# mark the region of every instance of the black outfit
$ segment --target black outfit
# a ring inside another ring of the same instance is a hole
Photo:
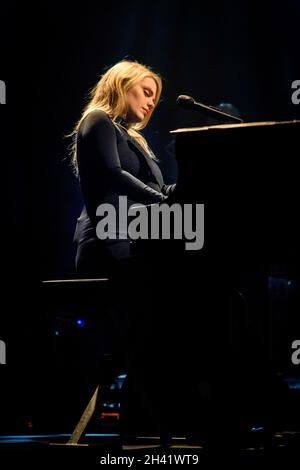
[[[96,226],[100,219],[96,214],[97,207],[101,204],[108,203],[114,206],[118,221],[120,196],[127,196],[127,209],[134,204],[150,204],[164,202],[175,189],[175,185],[165,185],[160,169],[156,161],[150,158],[142,147],[128,134],[125,122],[119,119],[114,123],[104,111],[95,110],[84,119],[79,128],[77,139],[77,156],[81,189],[85,203],[77,224],[74,239],[77,244],[76,267],[79,274],[86,277],[98,277],[107,276],[111,279],[110,286],[110,313],[116,328],[113,335],[120,338],[119,351],[130,379],[126,383],[134,383],[134,387],[143,403],[147,403],[148,414],[152,416],[154,407],[149,405],[146,395],[150,393],[152,402],[154,393],[150,392],[149,380],[145,376],[147,371],[152,378],[153,359],[151,352],[154,348],[149,343],[150,337],[154,338],[159,310],[153,308],[152,303],[158,299],[159,293],[157,292],[159,281],[156,274],[156,295],[149,298],[149,287],[153,282],[152,272],[153,264],[145,266],[143,258],[132,256],[131,239],[117,239],[120,234],[118,226],[115,233],[116,239],[97,239]]]
[[[96,217],[96,209],[100,204],[109,203],[115,207],[118,221],[119,207],[119,196],[126,195],[128,207],[136,203],[149,204],[163,202],[176,185],[165,185],[160,169],[155,160],[150,158],[139,144],[129,135],[123,122],[120,118],[114,123],[107,114],[99,110],[95,110],[84,119],[79,129],[77,139],[77,155],[81,188],[85,203],[83,210],[78,220],[74,239],[77,243],[77,254],[76,259],[77,271],[83,275],[108,275],[119,260],[129,258],[131,254],[129,238],[125,239],[118,239],[119,232],[117,227],[115,239],[99,240],[96,235],[96,226],[100,219]]]

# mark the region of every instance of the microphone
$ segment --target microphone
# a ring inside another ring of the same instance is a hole
[[[193,97],[186,95],[179,95],[177,98],[176,103],[181,107],[186,109],[190,109],[201,112],[204,115],[222,122],[231,123],[240,123],[244,121],[238,117],[232,115],[224,112],[219,109],[215,107],[206,105],[202,103],[196,101]]]

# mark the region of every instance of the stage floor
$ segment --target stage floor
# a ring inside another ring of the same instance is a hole
[[[253,430],[248,436],[243,445],[237,448],[234,442],[227,436],[209,444],[202,442],[190,442],[185,438],[178,436],[174,436],[163,444],[158,436],[137,436],[129,442],[123,444],[118,433],[104,434],[87,434],[81,438],[80,443],[76,445],[67,445],[70,434],[29,435],[9,435],[0,437],[0,461],[7,464],[7,467],[1,463],[1,468],[6,468],[15,463],[37,463],[45,465],[52,465],[80,463],[88,464],[90,469],[92,465],[122,465],[130,468],[149,464],[153,465],[186,464],[200,465],[205,468],[216,461],[239,464],[239,468],[250,467],[260,464],[266,465],[278,463],[286,466],[287,463],[296,463],[300,457],[300,431],[286,431],[277,432],[273,435],[271,440],[266,441],[261,430]]]

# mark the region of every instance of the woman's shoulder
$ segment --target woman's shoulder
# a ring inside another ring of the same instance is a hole
[[[111,119],[108,114],[103,111],[99,109],[94,109],[87,114],[83,119],[80,124],[79,129],[79,134],[85,135],[96,129],[99,131],[101,128],[106,129],[110,127],[113,129],[114,127]]]

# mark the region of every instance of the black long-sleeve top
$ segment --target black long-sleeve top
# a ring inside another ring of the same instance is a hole
[[[77,137],[77,155],[80,183],[84,201],[84,207],[76,228],[75,239],[79,246],[92,240],[96,241],[96,226],[99,219],[96,215],[96,209],[100,204],[109,203],[114,206],[118,218],[119,210],[119,196],[127,196],[128,207],[135,203],[148,204],[163,202],[176,185],[165,185],[161,171],[155,160],[151,159],[137,141],[130,136],[124,127],[112,121],[107,114],[99,110],[95,110],[84,119],[80,126]],[[118,239],[118,228],[116,234]]]

